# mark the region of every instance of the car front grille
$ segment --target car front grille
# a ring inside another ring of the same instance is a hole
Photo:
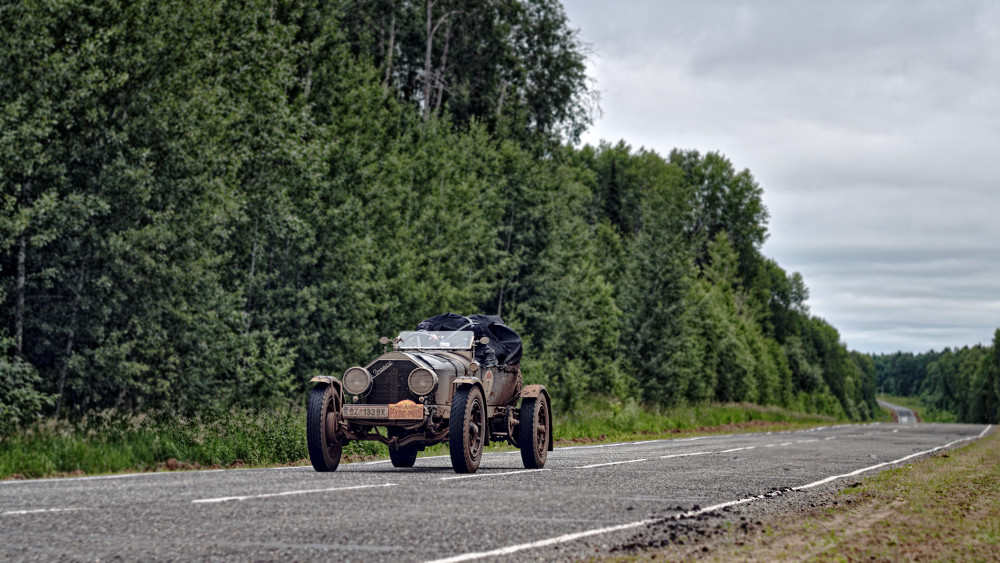
[[[410,392],[407,383],[410,372],[417,367],[413,362],[405,360],[388,360],[376,362],[368,368],[374,377],[371,390],[363,400],[364,404],[393,404],[405,399],[415,400],[419,398]]]

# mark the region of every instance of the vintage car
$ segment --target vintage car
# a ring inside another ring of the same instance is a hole
[[[420,323],[417,331],[404,331],[394,338],[382,337],[383,353],[365,366],[350,367],[339,380],[332,376],[314,376],[307,412],[307,442],[311,462],[316,471],[334,471],[338,467],[343,446],[353,440],[371,440],[386,444],[394,467],[413,467],[419,451],[432,444],[448,441],[452,467],[459,473],[474,473],[479,467],[485,446],[492,441],[506,441],[519,448],[525,468],[542,468],[553,445],[551,401],[547,390],[541,385],[524,385],[520,368],[521,339],[497,316],[475,315],[467,317],[447,312]]]

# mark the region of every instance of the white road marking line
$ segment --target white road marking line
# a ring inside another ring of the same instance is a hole
[[[786,442],[784,443],[778,444],[778,446],[782,447],[791,445],[794,443],[792,442]]]
[[[727,453],[746,450],[755,449],[756,446],[749,446],[747,447],[741,447],[724,450],[719,451],[714,453]]]
[[[586,537],[639,527],[655,523],[667,519],[648,519],[604,528],[589,530],[523,544],[514,545],[485,552],[468,553],[430,561],[426,563],[454,563],[511,554],[524,550],[565,543]],[[780,491],[763,495],[750,497],[722,503],[666,518],[676,520],[682,517],[689,518],[731,506],[748,503],[757,500],[779,496]],[[965,441],[981,438],[992,426],[988,426],[975,438],[964,438],[936,448],[910,455],[890,463],[897,463],[914,457],[941,449]],[[837,478],[853,475],[852,473],[825,479],[792,490],[799,490],[812,487]],[[887,464],[880,464],[872,467],[880,467]]]
[[[836,438],[836,436],[832,436],[824,438],[824,440],[831,440]]]
[[[832,476],[798,487],[793,487],[793,490],[804,490],[842,478],[854,476],[869,471],[890,465],[898,464],[918,456],[925,455],[939,450],[944,449],[964,441],[974,440],[982,437],[992,427],[989,424],[978,436],[959,439],[938,447],[908,455],[899,459],[874,465],[844,474]]]
[[[817,442],[820,440],[816,439],[810,439],[806,440],[799,440],[794,443],[798,444],[809,443]]]
[[[231,501],[240,501],[250,499],[266,498],[293,495],[315,493],[340,491],[397,486],[396,484],[390,483],[385,484],[339,487],[320,489],[287,491],[285,492],[243,496],[237,496],[213,498],[192,500],[192,503],[215,503]]]
[[[471,560],[510,554],[529,549],[564,543],[586,537],[633,528],[655,523],[657,519],[650,519],[641,521],[604,528],[575,533],[525,544],[515,545],[486,552],[470,553],[431,561],[427,563],[456,563]]]
[[[647,459],[643,458],[645,459],[640,459],[621,461],[588,465],[575,467],[575,468],[580,469],[592,468],[624,464],[640,462],[647,461]]]
[[[90,510],[90,508],[51,508],[47,509],[41,509],[23,510],[7,511],[0,513],[0,516],[21,515],[52,512],[61,512],[85,510]]]
[[[660,459],[675,458],[693,456],[713,454],[714,452],[704,451],[706,452],[697,452],[677,454],[672,454],[660,456],[662,458]]]
[[[451,480],[468,478],[479,477],[484,477],[517,474],[531,472],[537,472],[548,471],[551,469],[523,469],[525,470],[520,470],[504,472],[488,473],[479,473],[447,477],[440,478],[440,480]]]

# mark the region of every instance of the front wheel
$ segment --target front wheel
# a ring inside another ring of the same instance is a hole
[[[342,451],[342,444],[336,431],[339,412],[339,397],[334,386],[321,384],[314,387],[310,395],[307,410],[307,443],[310,460],[315,470],[319,472],[331,472],[336,470],[340,462]]]
[[[482,393],[478,387],[468,386],[457,390],[452,400],[449,425],[449,447],[451,460],[454,470],[458,473],[474,473],[479,467],[485,445],[486,429],[486,409]]]
[[[551,429],[550,424],[549,406],[546,397],[543,393],[536,398],[527,398],[522,401],[520,412],[518,442],[524,467],[530,469],[542,468],[546,460]]]
[[[419,449],[416,445],[407,445],[405,446],[401,446],[394,450],[390,448],[389,453],[392,465],[397,468],[409,468],[414,466]]]

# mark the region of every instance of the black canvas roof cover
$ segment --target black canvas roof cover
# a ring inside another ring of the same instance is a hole
[[[477,346],[476,359],[484,365],[490,365],[489,359],[490,351],[494,354],[499,365],[519,364],[522,352],[522,344],[519,335],[505,324],[500,316],[482,315],[476,315],[464,316],[453,313],[444,313],[424,320],[417,325],[418,330],[442,331],[463,330],[471,330],[474,334],[476,339],[486,336],[491,340],[487,346]]]

